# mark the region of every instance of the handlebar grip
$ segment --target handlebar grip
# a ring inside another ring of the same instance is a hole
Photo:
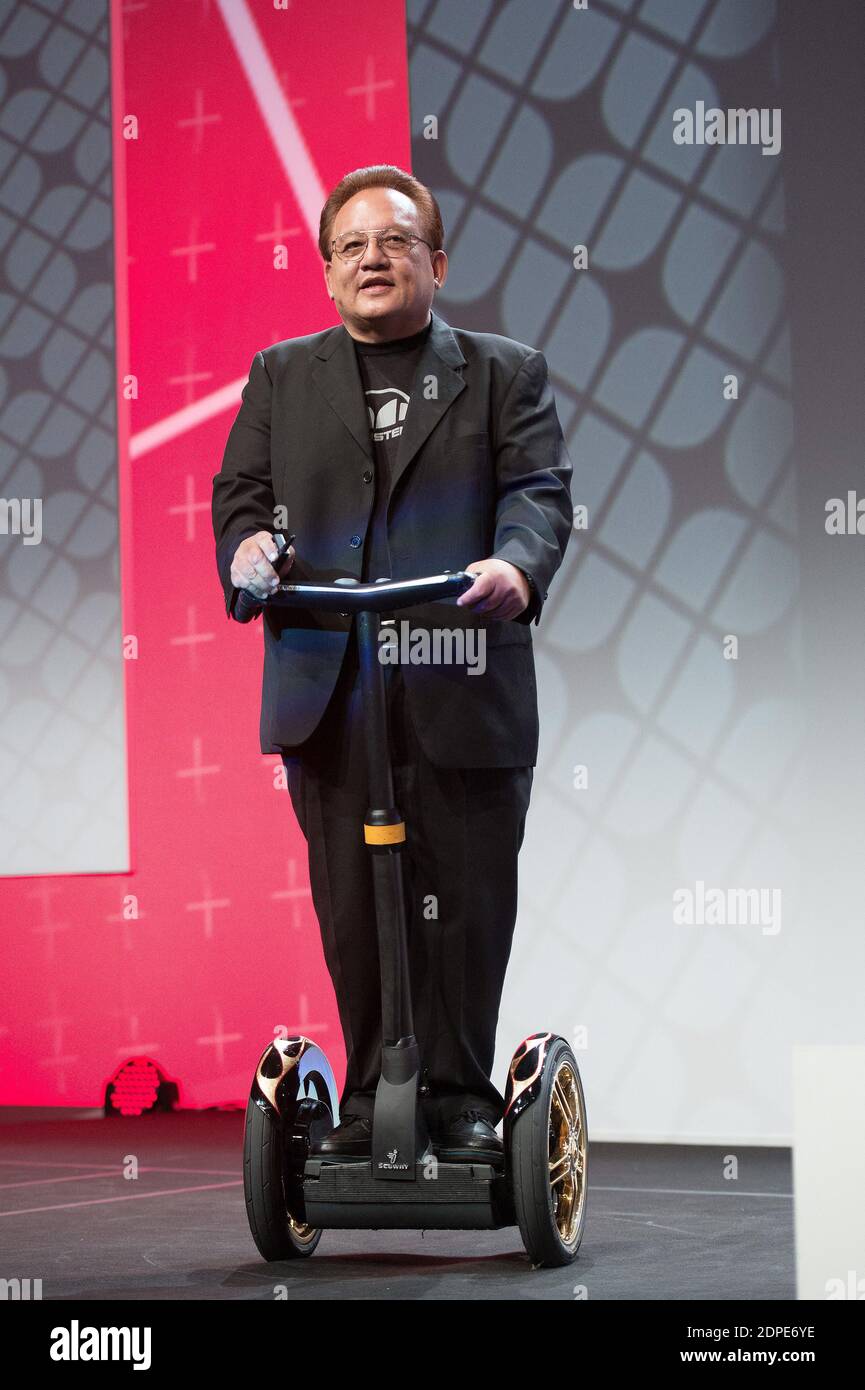
[[[239,589],[232,611],[232,615],[237,622],[246,623],[258,617],[263,607],[263,603],[244,589]],[[287,538],[281,533],[274,533],[274,540],[278,553],[276,558],[272,563],[275,570],[279,573],[280,566],[296,536],[295,532]]]
[[[244,590],[239,590],[232,611],[233,618],[240,623],[246,623],[259,616],[263,606],[250,594]]]

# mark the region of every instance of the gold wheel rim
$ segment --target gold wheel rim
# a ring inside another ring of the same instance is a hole
[[[553,1214],[558,1234],[565,1245],[572,1246],[578,1236],[585,1195],[586,1150],[585,1126],[578,1081],[573,1067],[565,1059],[557,1069],[551,1090],[549,1126],[549,1177]]]
[[[290,1229],[292,1234],[297,1241],[304,1244],[310,1243],[317,1233],[317,1228],[314,1228],[307,1224],[296,1221],[289,1212],[288,1216]]]

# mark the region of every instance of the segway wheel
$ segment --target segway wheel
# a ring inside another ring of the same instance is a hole
[[[569,1264],[575,1259],[582,1239],[586,1213],[588,1141],[584,1095],[576,1059],[566,1040],[556,1037],[549,1046],[534,1099],[514,1120],[509,1129],[509,1167],[515,1215],[526,1250],[534,1267],[555,1267]]]
[[[247,1107],[244,1137],[244,1187],[248,1220],[253,1239],[262,1257],[269,1262],[312,1255],[321,1237],[322,1231],[295,1220],[289,1211],[290,1195],[285,1189],[285,1167],[282,1132],[276,1120],[266,1112],[250,1097]]]

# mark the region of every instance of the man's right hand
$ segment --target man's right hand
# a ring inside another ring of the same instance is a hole
[[[273,537],[268,531],[261,531],[241,542],[233,558],[230,573],[231,582],[236,588],[245,590],[259,600],[266,599],[275,590],[281,579],[270,562],[277,559],[278,553]],[[282,579],[293,563],[295,556],[294,546],[290,546],[283,564]]]

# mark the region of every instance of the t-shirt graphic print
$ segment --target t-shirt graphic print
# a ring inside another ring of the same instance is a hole
[[[406,338],[371,344],[355,340],[356,355],[365,397],[375,464],[375,498],[365,541],[362,575],[363,582],[373,582],[379,578],[391,577],[391,565],[387,533],[387,516],[392,474],[411,402],[411,393],[418,365],[430,328],[430,323],[423,330]]]

